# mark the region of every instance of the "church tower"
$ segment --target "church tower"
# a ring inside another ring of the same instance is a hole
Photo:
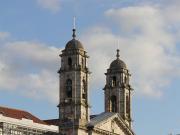
[[[131,76],[128,69],[127,68],[126,64],[120,59],[119,50],[117,50],[116,60],[113,61],[110,65],[109,69],[107,69],[107,73],[105,73],[106,77],[106,84],[104,89],[105,97],[105,112],[112,112],[119,113],[119,114],[124,121],[125,121],[127,125],[131,128],[131,95],[132,89],[129,83],[130,76]]]
[[[80,134],[80,129],[84,127],[86,125],[89,120],[89,116],[88,95],[88,86],[89,70],[87,67],[87,61],[88,59],[87,52],[85,51],[81,42],[76,39],[76,31],[74,27],[73,32],[73,36],[72,34],[73,39],[69,41],[66,45],[64,50],[62,50],[62,54],[60,54],[61,60],[61,66],[59,72],[60,94],[60,98],[58,108],[59,106],[59,117],[60,121],[59,126],[60,132],[67,135],[73,134],[74,135]]]

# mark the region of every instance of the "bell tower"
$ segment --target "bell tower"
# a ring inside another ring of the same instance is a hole
[[[110,65],[109,69],[107,69],[107,73],[105,73],[106,77],[106,83],[104,88],[105,98],[105,112],[112,112],[119,113],[119,114],[129,127],[131,127],[131,93],[133,89],[132,89],[130,84],[129,83],[130,76],[131,76],[128,69],[127,68],[126,64],[120,59],[119,50],[117,50],[116,60],[113,61]]]
[[[71,133],[74,135],[78,134],[78,132],[79,128],[85,126],[89,120],[89,116],[88,95],[88,86],[89,70],[87,67],[87,61],[89,57],[87,56],[87,52],[85,51],[83,46],[80,41],[79,42],[76,38],[76,30],[74,27],[73,32],[73,36],[72,34],[73,39],[68,42],[65,47],[65,48],[60,55],[61,59],[61,65],[60,69],[58,73],[59,73],[60,92],[59,96],[60,98],[58,108],[59,106],[59,117],[60,121],[59,128],[61,132],[65,134],[69,134]]]

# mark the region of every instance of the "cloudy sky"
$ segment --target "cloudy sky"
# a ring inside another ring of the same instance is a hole
[[[59,55],[67,42],[72,38],[73,17],[76,16],[77,39],[81,41],[86,49],[90,57],[89,62],[89,67],[92,73],[90,79],[90,86],[89,90],[90,94],[91,114],[101,113],[104,109],[103,96],[102,88],[105,86],[105,73],[111,62],[115,57],[117,47],[120,51],[121,59],[125,61],[132,75],[131,84],[134,89],[132,106],[133,110],[133,128],[137,135],[167,135],[171,133],[175,134],[180,133],[180,109],[179,105],[180,101],[180,35],[180,0],[91,0],[87,1],[81,0],[15,0],[0,0],[0,97],[0,105],[27,110],[28,111],[43,119],[58,118],[58,112],[57,107],[58,101],[58,76],[57,72],[60,66],[60,60]],[[94,100],[98,98],[98,102]]]

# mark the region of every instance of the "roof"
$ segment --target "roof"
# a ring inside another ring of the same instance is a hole
[[[124,68],[126,69],[126,65],[124,61],[123,61],[119,58],[120,56],[119,51],[121,50],[117,49],[117,54],[116,55],[117,59],[113,61],[110,65],[110,69],[113,69],[118,70]]]
[[[30,113],[25,111],[11,108],[5,107],[0,106],[0,114],[6,117],[15,118],[16,119],[20,119],[20,120],[24,118],[24,119],[28,119],[31,120],[36,123],[43,124],[47,125],[45,122],[36,117]]]
[[[117,59],[113,61],[110,65],[110,69],[117,69],[126,68],[126,64],[121,60],[118,58]]]
[[[94,115],[90,115],[90,119],[94,119],[93,118],[98,116],[98,114]]]
[[[60,119],[51,119],[47,120],[42,120],[49,125],[54,125],[58,126],[60,121],[58,120]]]
[[[95,116],[97,117],[93,117],[87,125],[87,127],[89,130],[93,130],[95,126],[96,127],[97,127],[101,125],[102,123],[102,125],[107,122],[108,119],[111,120],[115,118],[118,118],[118,121],[123,125],[120,125],[124,127],[123,128],[122,130],[124,130],[131,134],[131,135],[135,135],[131,128],[132,127],[129,127],[126,123],[121,117],[119,114],[120,113],[108,112],[104,112],[98,115]],[[96,129],[100,130],[102,129],[98,128]]]
[[[107,120],[109,118],[117,114],[118,113],[108,112],[104,112],[100,114],[95,117],[94,116],[88,124],[88,126],[94,126],[102,122]]]
[[[66,50],[73,49],[84,49],[82,44],[79,40],[75,39],[70,40],[68,43],[67,43],[65,48]]]

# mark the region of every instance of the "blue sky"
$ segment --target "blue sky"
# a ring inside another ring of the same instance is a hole
[[[178,105],[180,101],[179,95],[180,81],[180,49],[179,45],[180,41],[180,2],[177,0],[95,0],[88,1],[80,0],[33,0],[29,1],[19,0],[0,0],[0,93],[0,105],[27,110],[28,111],[43,119],[58,118],[58,112],[57,107],[58,101],[58,76],[57,72],[60,66],[60,60],[59,55],[67,42],[71,39],[73,23],[73,17],[76,16],[77,38],[82,42],[90,57],[89,62],[89,67],[92,72],[90,79],[90,102],[92,106],[91,110],[92,114],[103,112],[104,106],[103,93],[102,89],[105,84],[105,76],[104,74],[109,66],[111,61],[115,59],[115,49],[120,48],[120,56],[126,63],[129,69],[132,74],[131,83],[134,89],[132,106],[133,112],[133,129],[137,135],[167,135],[172,132],[174,134],[180,133],[180,109]],[[97,103],[96,99],[99,99]]]

